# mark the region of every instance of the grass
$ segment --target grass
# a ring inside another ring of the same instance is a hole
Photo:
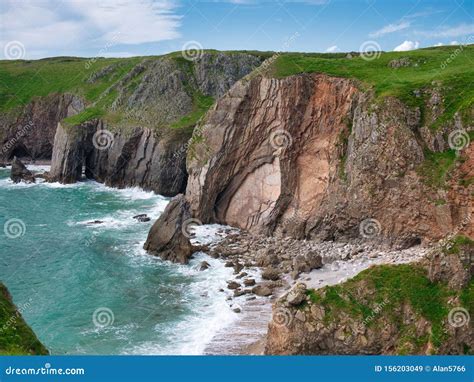
[[[448,299],[455,295],[456,291],[450,290],[444,283],[433,283],[427,278],[426,271],[419,265],[400,264],[402,265],[383,265],[371,267],[345,283],[333,286],[328,286],[319,290],[310,290],[306,292],[310,298],[311,302],[323,306],[325,311],[324,323],[336,321],[342,313],[363,321],[370,316],[372,320],[367,320],[367,326],[383,325],[382,317],[396,324],[401,334],[400,348],[398,352],[403,353],[405,344],[401,343],[413,339],[411,333],[413,328],[402,322],[402,310],[404,306],[410,305],[415,313],[429,321],[431,326],[431,333],[424,341],[412,342],[412,345],[418,348],[430,341],[436,348],[441,345],[446,335],[443,329],[443,324],[449,312]],[[473,286],[472,281],[470,286],[461,292],[461,300],[464,305],[472,309]],[[355,297],[354,292],[362,287],[370,292],[363,295],[370,295],[370,303]],[[374,315],[372,305],[377,305],[381,307],[378,313]]]
[[[474,240],[466,236],[462,235],[457,235],[447,243],[444,247],[444,252],[447,254],[459,254],[462,248],[465,247],[473,247],[474,249]]]
[[[118,78],[126,73],[143,58],[138,57],[130,58],[99,58],[92,63],[89,59],[69,57],[58,57],[33,61],[0,61],[0,111],[5,111],[16,107],[25,105],[36,97],[46,96],[53,93],[61,93],[70,92],[84,97],[86,101],[93,102]],[[87,83],[87,79],[95,72],[107,66],[118,63],[115,70],[107,76],[94,83]],[[89,62],[91,66],[87,69]]]
[[[354,78],[360,81],[362,89],[373,89],[377,98],[389,96],[397,97],[410,106],[418,106],[424,111],[424,104],[426,100],[424,96],[416,97],[414,91],[433,87],[433,81],[439,85],[444,99],[445,113],[433,123],[432,127],[436,128],[452,117],[457,110],[467,114],[473,104],[474,96],[474,45],[460,47],[455,46],[421,49],[408,52],[387,52],[381,53],[380,57],[369,62],[358,56],[349,59],[343,54],[325,54],[293,53],[281,54],[270,67],[269,74],[276,77],[283,77],[300,73],[325,73],[336,77]],[[411,62],[411,66],[394,69],[388,66],[391,60],[408,57]]]
[[[199,93],[195,93],[197,94],[193,94],[194,107],[193,111],[176,122],[172,123],[170,127],[174,129],[179,129],[188,128],[195,125],[198,121],[207,111],[214,103],[214,98],[210,96],[205,96]]]
[[[47,350],[40,342],[29,326],[25,322],[12,302],[9,294],[4,285],[0,283],[0,355],[44,355],[49,354]]]
[[[105,113],[106,112],[102,109],[98,107],[93,107],[86,109],[80,113],[70,117],[64,119],[63,121],[66,125],[73,126],[79,125],[87,121],[98,118],[102,117]]]
[[[418,167],[417,171],[423,180],[425,184],[434,188],[444,188],[450,171],[454,166],[457,159],[456,152],[452,149],[442,152],[432,152],[427,149],[425,151],[425,161]]]
[[[120,120],[121,118],[120,112],[112,113],[107,109],[118,95],[115,91],[107,91],[112,85],[124,77],[135,66],[141,62],[151,61],[165,57],[174,59],[188,74],[192,73],[193,63],[184,59],[181,52],[174,52],[163,56],[158,56],[123,58],[98,58],[58,57],[32,61],[28,60],[6,60],[0,61],[0,112],[21,108],[30,102],[36,97],[41,97],[56,93],[64,93],[69,92],[83,97],[92,110],[87,110],[77,118],[81,122],[85,122],[87,117],[94,118],[111,114],[110,118]],[[191,93],[195,102],[195,106],[191,113],[173,124],[174,128],[186,128],[197,121],[214,102],[213,98]],[[91,75],[108,66],[112,66],[113,70],[91,83],[87,81]],[[140,73],[127,84],[127,94],[132,92],[139,84],[143,73]],[[272,52],[240,51],[225,52],[230,55],[244,52],[264,58],[271,56]],[[65,121],[69,123],[75,123],[77,119],[72,118]],[[207,53],[215,54],[219,51],[206,50]]]

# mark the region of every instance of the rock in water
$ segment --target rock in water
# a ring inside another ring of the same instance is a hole
[[[133,216],[133,218],[140,222],[147,222],[151,220],[147,215],[148,214],[141,214]]]
[[[189,207],[182,193],[172,199],[159,219],[155,222],[150,231],[147,239],[144,245],[144,249],[148,251],[152,254],[160,257],[165,260],[169,260],[176,263],[187,264],[193,253],[193,249],[189,239],[183,232],[183,223],[190,218]]]
[[[199,270],[201,271],[208,270],[206,269],[210,268],[210,264],[208,262],[204,261],[202,261],[200,265],[200,266]]]
[[[33,183],[35,182],[35,178],[33,175],[19,159],[15,157],[12,163],[11,173],[10,178],[14,181],[12,182],[18,183],[22,181],[24,181],[27,183]]]

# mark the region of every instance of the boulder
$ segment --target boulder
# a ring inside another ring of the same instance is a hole
[[[199,270],[201,271],[208,270],[206,269],[210,268],[210,264],[208,262],[204,261],[202,261],[200,265],[200,266]]]
[[[253,293],[258,296],[262,296],[263,297],[272,295],[273,292],[272,291],[268,286],[262,285],[257,285],[252,289],[252,293]]]
[[[170,201],[165,210],[158,220],[154,223],[149,233],[143,248],[153,255],[157,255],[163,259],[182,264],[187,264],[193,253],[193,248],[188,237],[183,233],[183,223],[190,218],[189,207],[183,194],[179,194]]]
[[[234,281],[229,281],[231,282],[228,282],[227,288],[232,290],[237,289],[241,286],[240,285],[239,283]]]
[[[266,280],[270,280],[274,281],[279,279],[279,273],[278,269],[271,267],[267,267],[269,268],[265,268],[262,273],[262,278]]]
[[[12,165],[10,178],[12,179],[14,183],[18,183],[22,181],[26,182],[27,183],[35,183],[35,178],[33,175],[19,159],[15,157],[13,160]]]
[[[245,281],[243,282],[245,286],[254,286],[256,284],[255,279],[245,279],[247,280],[243,280]]]
[[[306,298],[306,285],[302,283],[297,283],[288,293],[286,297],[286,301],[291,305],[293,306],[297,306],[301,304]]]

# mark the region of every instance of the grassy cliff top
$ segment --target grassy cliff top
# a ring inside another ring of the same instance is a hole
[[[420,106],[422,112],[430,95],[429,89],[435,89],[441,96],[444,113],[432,124],[435,128],[451,118],[459,110],[464,118],[468,118],[474,99],[474,45],[462,45],[427,48],[406,52],[382,52],[370,55],[369,59],[358,53],[319,54],[315,53],[282,53],[247,51],[232,51],[222,52],[228,55],[246,53],[263,59],[270,58],[263,70],[267,75],[278,78],[301,73],[323,73],[333,76],[358,79],[362,89],[372,89],[377,97],[394,96],[411,106]],[[125,90],[132,92],[138,87],[143,76],[143,72],[132,72],[139,65],[149,65],[157,60],[168,59],[174,62],[186,72],[192,64],[183,59],[180,51],[161,56],[136,57],[128,58],[93,58],[59,57],[30,61],[24,60],[0,61],[0,113],[24,106],[35,97],[56,93],[70,92],[83,97],[88,104],[89,110],[71,120],[71,124],[82,123],[86,118],[108,116],[113,122],[122,118],[121,113],[111,113],[107,110],[120,94],[113,87],[125,78],[127,82]],[[193,99],[193,109],[189,114],[171,124],[171,127],[188,127],[196,122],[212,104],[214,99],[193,90],[189,94]],[[213,50],[205,50],[207,54],[215,55],[221,52]]]
[[[49,354],[47,350],[41,343],[31,329],[22,318],[21,314],[14,305],[8,292],[5,286],[0,283],[0,355],[44,355]]]
[[[393,96],[398,98],[408,105],[423,107],[428,96],[423,90],[436,88],[441,94],[445,111],[442,120],[436,122],[439,124],[450,118],[457,111],[466,111],[472,107],[474,99],[474,45],[449,46],[434,47],[404,52],[381,52],[367,56],[356,53],[319,54],[299,53],[289,53],[278,55],[273,61],[268,70],[269,75],[276,77],[284,77],[300,73],[323,73],[339,77],[354,78],[360,81],[363,87],[374,90],[376,97]]]

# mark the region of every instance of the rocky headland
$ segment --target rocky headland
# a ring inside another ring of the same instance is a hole
[[[437,70],[450,55],[448,47],[406,53],[385,53],[374,61],[359,57],[335,56],[333,68],[319,54],[266,54],[255,52],[207,52],[192,62],[174,54],[161,57],[108,62],[102,60],[97,70],[84,77],[80,85],[89,96],[89,100],[74,92],[32,99],[22,110],[11,108],[2,121],[4,163],[16,156],[53,159],[48,180],[71,184],[85,177],[116,187],[138,186],[173,198],[151,229],[144,246],[149,253],[184,265],[198,251],[223,260],[236,276],[228,282],[226,293],[230,309],[242,315],[240,335],[251,326],[269,328],[266,340],[252,352],[274,354],[456,354],[472,352],[472,266],[474,191],[473,106],[455,78],[473,70],[461,55],[449,71]],[[227,333],[219,333],[216,347],[209,347],[208,352],[243,352],[262,334],[249,331],[232,350],[223,345]],[[194,241],[196,227],[210,224],[225,225],[222,240],[209,244]],[[416,80],[411,71],[424,66],[433,77]],[[30,128],[33,134],[21,133],[21,127],[37,117],[44,121]],[[385,82],[394,72],[405,81]],[[466,46],[462,55],[473,56],[474,47]],[[452,319],[460,311],[466,322]],[[210,264],[203,263],[200,267],[204,273]],[[42,125],[46,134],[36,133]]]

